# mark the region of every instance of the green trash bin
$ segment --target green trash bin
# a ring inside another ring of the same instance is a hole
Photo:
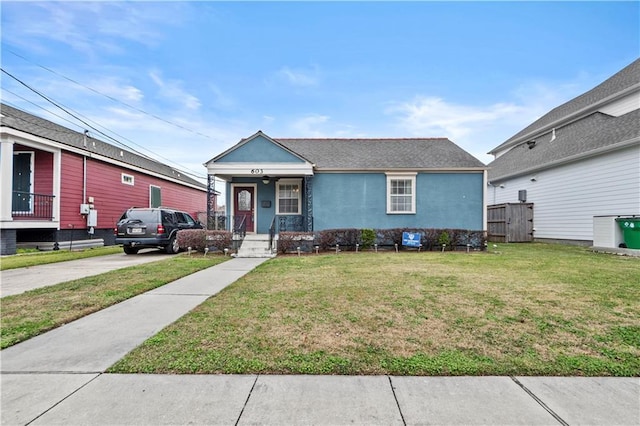
[[[631,218],[617,218],[615,219],[618,224],[622,230],[624,242],[627,248],[636,249],[640,249],[640,217],[635,217]]]

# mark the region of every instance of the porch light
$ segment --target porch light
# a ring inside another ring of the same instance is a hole
[[[268,183],[269,185],[270,180],[269,176],[263,176],[262,180],[263,184],[267,185]]]

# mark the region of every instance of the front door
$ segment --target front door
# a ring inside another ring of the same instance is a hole
[[[31,212],[31,173],[32,153],[22,153],[18,152],[14,153],[13,162],[13,187],[12,212]]]
[[[248,186],[236,186],[234,189],[234,220],[233,218],[234,228],[239,227],[244,220],[244,223],[246,232],[254,232],[255,228],[254,223],[255,220],[254,215],[254,187]]]

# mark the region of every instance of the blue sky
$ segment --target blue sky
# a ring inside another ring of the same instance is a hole
[[[486,163],[492,161],[487,152],[551,109],[594,87],[640,56],[640,8],[638,2],[114,2],[14,2],[1,1],[2,69],[89,121],[92,126],[140,152],[200,176],[207,175],[203,163],[259,129],[274,137],[447,137]],[[2,73],[2,101],[80,131],[88,128],[11,78]],[[92,128],[89,133],[112,143]]]

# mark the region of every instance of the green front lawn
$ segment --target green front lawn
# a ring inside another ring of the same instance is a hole
[[[0,258],[0,270],[5,270],[39,265],[66,261],[111,254],[122,253],[122,246],[105,246],[78,250],[67,250],[34,252],[30,251]]]
[[[285,374],[493,375],[593,375],[640,376],[640,259],[593,253],[582,247],[539,244],[501,244],[487,253],[429,252],[314,254],[300,257],[288,255],[268,261],[140,346],[109,370],[120,373],[260,373]]]
[[[217,255],[204,256],[200,254],[190,256],[184,255],[172,257],[142,265],[132,266],[93,276],[32,290],[25,293],[1,298],[0,337],[0,348],[5,348],[67,323],[198,271],[218,264],[231,258]]]

